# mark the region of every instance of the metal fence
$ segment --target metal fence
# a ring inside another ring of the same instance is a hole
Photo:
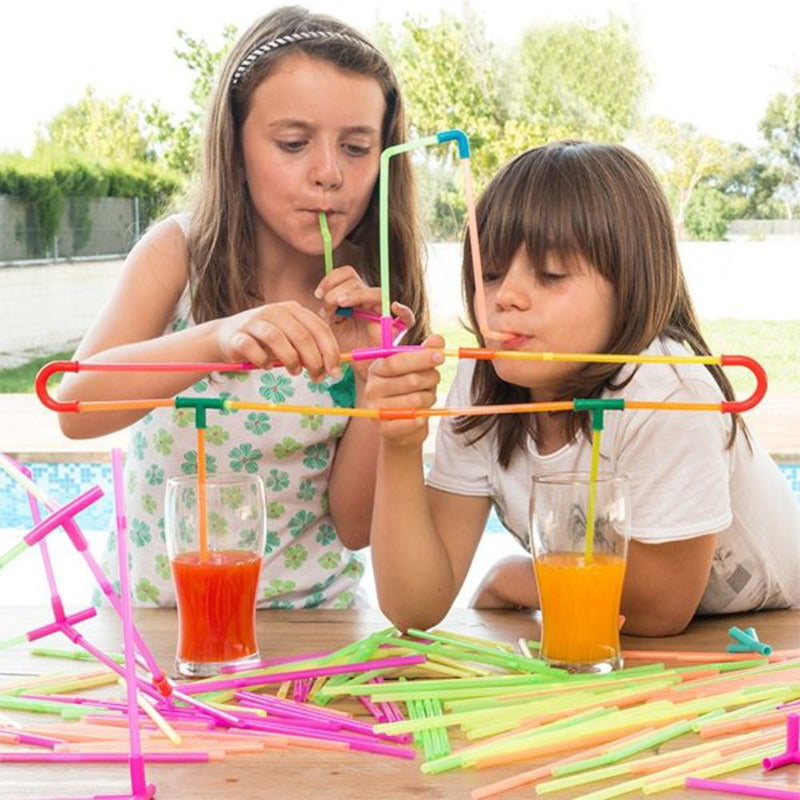
[[[100,257],[105,258],[126,254],[138,239],[144,227],[138,198],[68,198],[58,230],[53,237],[44,236],[33,206],[14,197],[0,194],[0,264],[30,261],[54,261],[67,258],[72,259]]]

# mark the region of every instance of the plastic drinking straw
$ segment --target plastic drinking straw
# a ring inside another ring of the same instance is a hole
[[[754,651],[766,656],[772,654],[772,649],[770,645],[761,642],[736,626],[729,627],[729,635],[735,639],[739,644],[743,645],[751,651]],[[729,648],[729,652],[739,652],[738,649],[731,651]],[[736,646],[732,645],[728,648]]]
[[[129,765],[132,793],[135,798],[149,798],[155,796],[155,784],[148,785],[146,781],[138,720],[137,683],[130,589],[130,581],[128,568],[127,523],[125,512],[121,450],[114,448],[111,453],[119,569],[123,635],[125,650],[125,668],[127,689],[130,753]]]
[[[65,518],[63,526],[73,545],[84,559],[101,590],[117,614],[121,616],[121,608],[120,599],[89,549],[88,543],[73,518]],[[54,512],[59,509],[58,503],[50,497],[35,483],[15,468],[13,460],[0,452],[0,468],[13,480],[38,499],[45,507]],[[146,644],[134,626],[134,635],[136,644],[142,654],[153,677],[153,682],[163,696],[169,697],[171,687]]]
[[[800,715],[792,713],[787,715],[786,724],[786,751],[776,756],[765,758],[762,763],[763,769],[770,771],[791,764],[800,764]]]
[[[55,648],[49,648],[35,647],[30,649],[30,654],[35,656],[74,660],[91,661],[97,660],[92,655],[83,650],[66,650]],[[107,656],[118,663],[123,663],[124,657],[120,654],[108,653]]]
[[[97,608],[91,607],[67,616],[63,616],[61,621],[52,622],[31,630],[19,636],[0,642],[0,650],[13,645],[26,642],[32,642],[62,630],[64,624],[73,625],[96,616]],[[42,541],[40,545],[45,544]]]
[[[137,701],[139,706],[147,715],[164,735],[176,746],[181,744],[181,737],[164,717],[158,711],[145,694],[139,691],[137,694]]]
[[[55,529],[103,496],[103,491],[98,486],[94,486],[62,506],[32,528],[17,544],[4,554],[0,556],[0,568],[4,567],[28,548],[36,544]]]
[[[584,557],[586,564],[590,564],[593,559],[593,549],[595,526],[595,513],[597,489],[597,481],[599,468],[600,446],[603,427],[603,408],[598,408],[592,411],[592,445],[589,486],[589,493],[588,497]]]
[[[325,276],[333,270],[333,257],[331,237],[327,221],[327,215],[323,212],[319,212],[319,223],[321,235],[323,243]]]
[[[743,782],[718,781],[701,778],[688,777],[685,784],[687,788],[715,791],[730,794],[747,795],[745,796],[772,798],[776,800],[800,800],[800,792],[760,783]]]

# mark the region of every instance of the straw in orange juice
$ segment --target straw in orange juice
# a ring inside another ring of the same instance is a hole
[[[550,662],[577,667],[605,662],[614,667],[621,666],[618,620],[625,568],[625,559],[619,556],[596,553],[588,563],[583,552],[552,552],[535,559],[534,564],[542,610],[543,632],[540,655]]]
[[[211,550],[204,556],[198,551],[181,553],[171,562],[179,614],[179,631],[178,658],[188,662],[207,663],[227,662],[249,657],[258,652],[255,634],[255,608],[257,587],[262,559],[251,551],[241,550]]]

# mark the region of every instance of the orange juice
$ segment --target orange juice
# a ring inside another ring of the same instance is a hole
[[[625,570],[625,559],[621,556],[598,553],[587,563],[583,552],[552,552],[535,559],[534,565],[542,611],[543,632],[540,656],[550,663],[590,670],[605,663],[607,669],[621,666],[618,618]]]
[[[216,663],[233,661],[257,654],[258,650],[255,634],[255,611],[257,587],[262,559],[251,551],[241,550],[211,550],[203,562],[198,551],[181,553],[171,562],[178,608],[179,626],[178,658],[183,661],[197,663]]]

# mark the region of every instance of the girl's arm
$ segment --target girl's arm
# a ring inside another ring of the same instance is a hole
[[[162,336],[188,281],[188,258],[184,233],[173,219],[157,224],[131,251],[111,297],[76,350],[75,358],[81,361],[104,362],[188,361],[233,362],[249,361],[267,368],[273,360],[281,360],[288,370],[296,375],[303,364],[314,378],[321,378],[325,372],[335,374],[339,361],[338,345],[328,326],[317,314],[293,301],[265,305]],[[206,373],[124,373],[82,372],[66,374],[58,394],[61,400],[106,400],[172,397],[200,379]],[[116,412],[59,414],[62,431],[71,438],[85,438],[103,435],[129,425],[144,415],[146,410]]]
[[[427,434],[427,421],[423,419],[380,422],[381,439],[378,451],[376,488],[371,533],[372,559],[380,608],[401,631],[411,627],[428,628],[441,621],[449,609],[466,575],[488,516],[490,501],[488,497],[463,496],[425,487],[421,446]],[[376,362],[370,369],[366,395],[370,407],[408,407],[425,408],[433,405],[438,377],[436,367],[442,360],[442,355],[429,349],[402,354]],[[444,345],[439,337],[431,337],[426,344],[434,348]]]
[[[628,557],[621,612],[626,618],[624,633],[646,636],[668,636],[682,632],[694,615],[707,585],[716,543],[716,534],[711,534],[678,541],[659,544],[647,544],[634,540],[629,543]]]

